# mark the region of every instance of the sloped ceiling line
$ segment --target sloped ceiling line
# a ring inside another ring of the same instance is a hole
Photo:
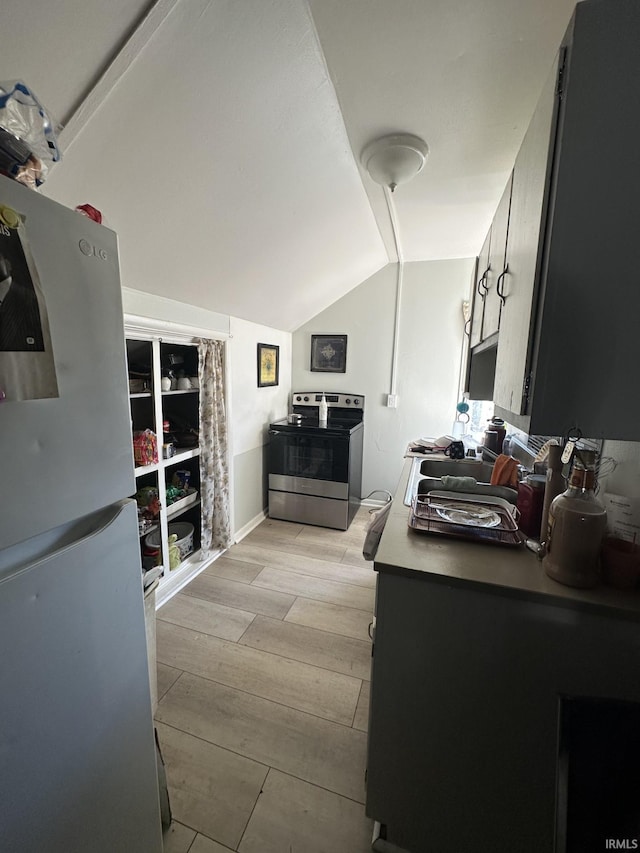
[[[64,150],[68,151],[83,129],[139,56],[152,38],[181,0],[156,0],[153,6],[149,9],[120,50],[109,64],[96,83],[88,92],[82,101],[76,108],[59,135],[60,146]]]

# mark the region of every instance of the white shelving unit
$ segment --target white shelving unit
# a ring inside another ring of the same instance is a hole
[[[175,369],[184,369],[186,376],[196,376],[198,360],[196,343],[187,341],[178,343],[125,329],[130,378],[135,378],[147,373],[144,379],[151,389],[129,394],[133,431],[149,429],[156,434],[158,445],[158,462],[134,468],[137,486],[151,486],[157,489],[161,507],[156,524],[140,535],[141,553],[145,550],[144,539],[154,530],[160,529],[162,574],[157,591],[156,603],[160,606],[207,566],[210,560],[203,561],[200,549],[201,519],[199,447],[177,448],[174,456],[163,459],[163,422],[168,419],[172,432],[186,431],[187,427],[198,430],[199,389],[161,391],[162,375],[169,365],[171,356],[184,359]],[[194,551],[176,568],[169,570],[169,551],[168,546],[169,524],[178,521],[187,521],[194,526]],[[174,472],[179,469],[190,470],[190,486],[198,490],[197,500],[176,502],[176,506],[167,505],[166,491],[171,484]]]

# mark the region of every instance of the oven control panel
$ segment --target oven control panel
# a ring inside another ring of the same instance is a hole
[[[324,396],[328,406],[357,409],[364,410],[364,396],[352,393],[342,394],[324,392]],[[323,392],[293,392],[292,397],[292,404],[295,406],[319,406]]]

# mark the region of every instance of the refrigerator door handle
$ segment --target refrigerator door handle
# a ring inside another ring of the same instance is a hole
[[[98,538],[105,530],[116,522],[126,512],[131,512],[130,505],[136,503],[130,499],[125,499],[89,515],[71,522],[0,551],[0,583],[49,559],[60,556],[66,551],[71,550],[84,543],[89,543],[92,538]],[[131,535],[137,537],[137,525],[133,522],[131,528]]]

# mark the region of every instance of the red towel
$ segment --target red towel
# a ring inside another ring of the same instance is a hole
[[[502,485],[517,489],[518,483],[518,461],[512,457],[502,454],[497,457],[491,476],[491,485]]]

